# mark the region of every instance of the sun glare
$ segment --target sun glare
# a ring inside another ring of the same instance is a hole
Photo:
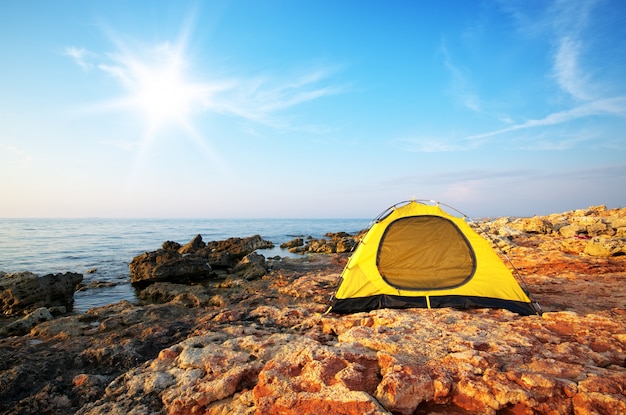
[[[162,127],[168,124],[174,123],[180,126],[188,125],[190,117],[196,106],[202,105],[203,95],[206,91],[202,85],[194,84],[188,80],[184,71],[185,63],[181,54],[167,46],[163,46],[155,51],[151,59],[142,61],[135,57],[129,58],[127,64],[127,75],[126,83],[130,93],[129,100],[130,105],[140,112],[145,119],[149,131],[154,134]]]
[[[195,81],[188,71],[191,65],[184,53],[185,45],[184,39],[174,46],[169,43],[133,50],[128,43],[117,40],[118,52],[108,55],[108,62],[97,67],[117,80],[125,92],[123,96],[104,105],[108,110],[125,111],[138,115],[143,123],[143,132],[138,143],[138,151],[129,182],[129,186],[133,186],[144,164],[149,158],[153,145],[158,138],[168,139],[163,133],[182,132],[169,135],[169,140],[173,137],[185,137],[205,156],[218,171],[224,170],[223,162],[213,149],[210,142],[194,124],[194,116],[208,110],[212,103],[212,95],[227,88],[222,83],[203,81]]]

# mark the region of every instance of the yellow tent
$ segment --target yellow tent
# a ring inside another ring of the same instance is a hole
[[[380,308],[437,307],[472,308],[503,308],[525,315],[540,313],[538,304],[534,304],[487,241],[472,229],[463,218],[450,215],[440,208],[440,204],[430,205],[413,200],[395,205],[378,217],[360,242],[342,273],[342,280],[334,297],[330,312],[349,313]]]

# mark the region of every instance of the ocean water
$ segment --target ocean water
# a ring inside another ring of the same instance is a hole
[[[136,292],[130,283],[129,264],[134,257],[144,252],[158,250],[164,241],[175,241],[182,244],[189,242],[195,235],[200,234],[205,242],[227,239],[231,237],[246,237],[258,234],[276,244],[276,249],[258,251],[267,257],[294,255],[277,247],[282,243],[298,237],[321,237],[328,232],[344,232],[355,233],[369,226],[369,220],[363,219],[102,219],[0,219],[0,270],[8,273],[27,271],[40,275],[55,273],[74,272],[84,274],[83,283],[100,282],[112,282],[117,285],[111,287],[95,288],[75,293],[74,311],[83,312],[90,308],[114,303],[123,300],[136,301]]]

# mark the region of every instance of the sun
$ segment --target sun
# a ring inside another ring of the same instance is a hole
[[[194,146],[210,163],[216,171],[223,171],[225,167],[223,162],[204,133],[196,127],[196,117],[207,111],[215,110],[216,95],[230,88],[229,84],[192,75],[193,65],[185,53],[186,49],[186,37],[182,37],[178,42],[136,46],[136,43],[124,42],[118,39],[114,41],[118,48],[116,52],[108,54],[105,62],[100,63],[97,67],[117,81],[119,85],[124,91],[120,97],[103,103],[103,109],[116,112],[120,111],[137,116],[142,129],[139,139],[133,139],[133,147],[137,149],[129,182],[133,184],[142,171],[144,164],[149,162],[155,143],[160,139],[167,141],[183,139],[189,140]]]
[[[148,134],[155,134],[161,129],[171,124],[184,127],[189,125],[190,119],[195,111],[201,109],[208,97],[209,90],[205,84],[192,82],[186,72],[187,63],[181,51],[166,44],[153,49],[148,55],[141,58],[133,55],[128,55],[121,59],[123,83],[129,92],[125,103],[129,106],[140,113],[146,122],[146,126]]]

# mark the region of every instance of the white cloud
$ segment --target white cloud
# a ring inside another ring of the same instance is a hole
[[[438,152],[453,152],[473,150],[488,142],[489,139],[509,133],[526,130],[559,125],[566,125],[573,121],[589,117],[602,116],[618,117],[626,119],[626,95],[612,98],[599,99],[568,109],[550,114],[542,118],[529,120],[496,130],[455,139],[447,137],[414,137],[397,139],[392,141],[393,145],[404,151],[429,153]],[[564,150],[582,142],[588,141],[591,139],[588,135],[584,138],[566,137],[559,140],[551,139],[540,140],[531,145],[525,144],[524,149]]]
[[[482,139],[499,135],[517,130],[562,124],[585,117],[606,115],[622,117],[626,117],[626,96],[602,99],[583,104],[573,108],[550,114],[541,119],[533,119],[525,122],[501,129],[489,132],[466,137],[469,140]]]
[[[92,54],[84,48],[70,47],[65,47],[64,55],[68,56],[72,58],[76,64],[86,71],[92,69],[93,65],[86,61]]]
[[[598,85],[594,83],[591,73],[587,68],[590,64],[597,65],[601,62],[587,62],[585,54],[595,47],[595,39],[589,27],[594,21],[594,10],[599,2],[595,0],[572,1],[558,0],[553,2],[544,18],[545,22],[550,22],[548,36],[554,39],[553,72],[556,82],[562,90],[576,100],[581,101],[590,101],[601,97],[591,91],[599,91]]]
[[[587,101],[593,98],[588,89],[589,77],[582,72],[579,63],[580,56],[583,48],[583,43],[569,36],[564,36],[560,41],[555,57],[554,70],[557,83],[563,90],[577,100]]]
[[[326,78],[311,77],[308,73],[300,77],[285,81],[279,78],[256,81],[242,80],[231,90],[225,94],[227,109],[245,118],[271,125],[276,125],[274,115],[287,109],[328,96],[340,94],[345,91],[345,87],[334,85],[325,85]]]
[[[131,85],[131,81],[127,74],[127,70],[122,66],[118,66],[110,64],[99,64],[97,67],[103,72],[107,74],[116,79],[125,86]]]

